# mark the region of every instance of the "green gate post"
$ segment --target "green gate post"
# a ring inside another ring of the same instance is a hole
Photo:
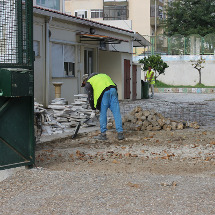
[[[0,9],[0,40],[4,42],[0,42],[0,169],[6,169],[21,166],[33,166],[35,162],[35,149],[34,126],[34,76],[33,53],[33,1],[25,0],[1,0]]]

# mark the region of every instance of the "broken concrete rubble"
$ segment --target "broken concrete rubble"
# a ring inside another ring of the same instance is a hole
[[[36,135],[39,133],[45,135],[49,135],[61,133],[66,132],[72,132],[72,128],[76,127],[77,123],[81,122],[82,123],[88,118],[89,118],[92,112],[92,111],[89,106],[87,99],[87,95],[85,94],[79,94],[74,96],[77,98],[73,100],[75,102],[70,105],[68,105],[68,101],[67,101],[63,98],[57,98],[51,101],[53,102],[48,106],[48,109],[46,109],[40,104],[36,102],[34,103],[35,121],[35,130]],[[92,126],[93,124],[92,123],[88,126]],[[40,133],[37,131],[41,129]],[[85,127],[87,126],[86,124]]]

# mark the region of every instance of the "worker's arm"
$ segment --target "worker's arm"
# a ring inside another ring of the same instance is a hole
[[[93,90],[92,86],[88,81],[85,86],[86,92],[88,95],[88,101],[92,110],[96,110],[96,108],[94,108],[94,101]]]
[[[149,81],[150,83],[154,75],[154,72],[152,72],[150,77]]]

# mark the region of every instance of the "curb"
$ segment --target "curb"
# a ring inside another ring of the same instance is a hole
[[[155,93],[196,93],[211,94],[215,93],[215,88],[155,88],[154,91],[155,89]]]

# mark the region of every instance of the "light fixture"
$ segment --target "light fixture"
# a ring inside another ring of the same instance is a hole
[[[95,28],[90,28],[90,33],[93,34],[95,33]]]

